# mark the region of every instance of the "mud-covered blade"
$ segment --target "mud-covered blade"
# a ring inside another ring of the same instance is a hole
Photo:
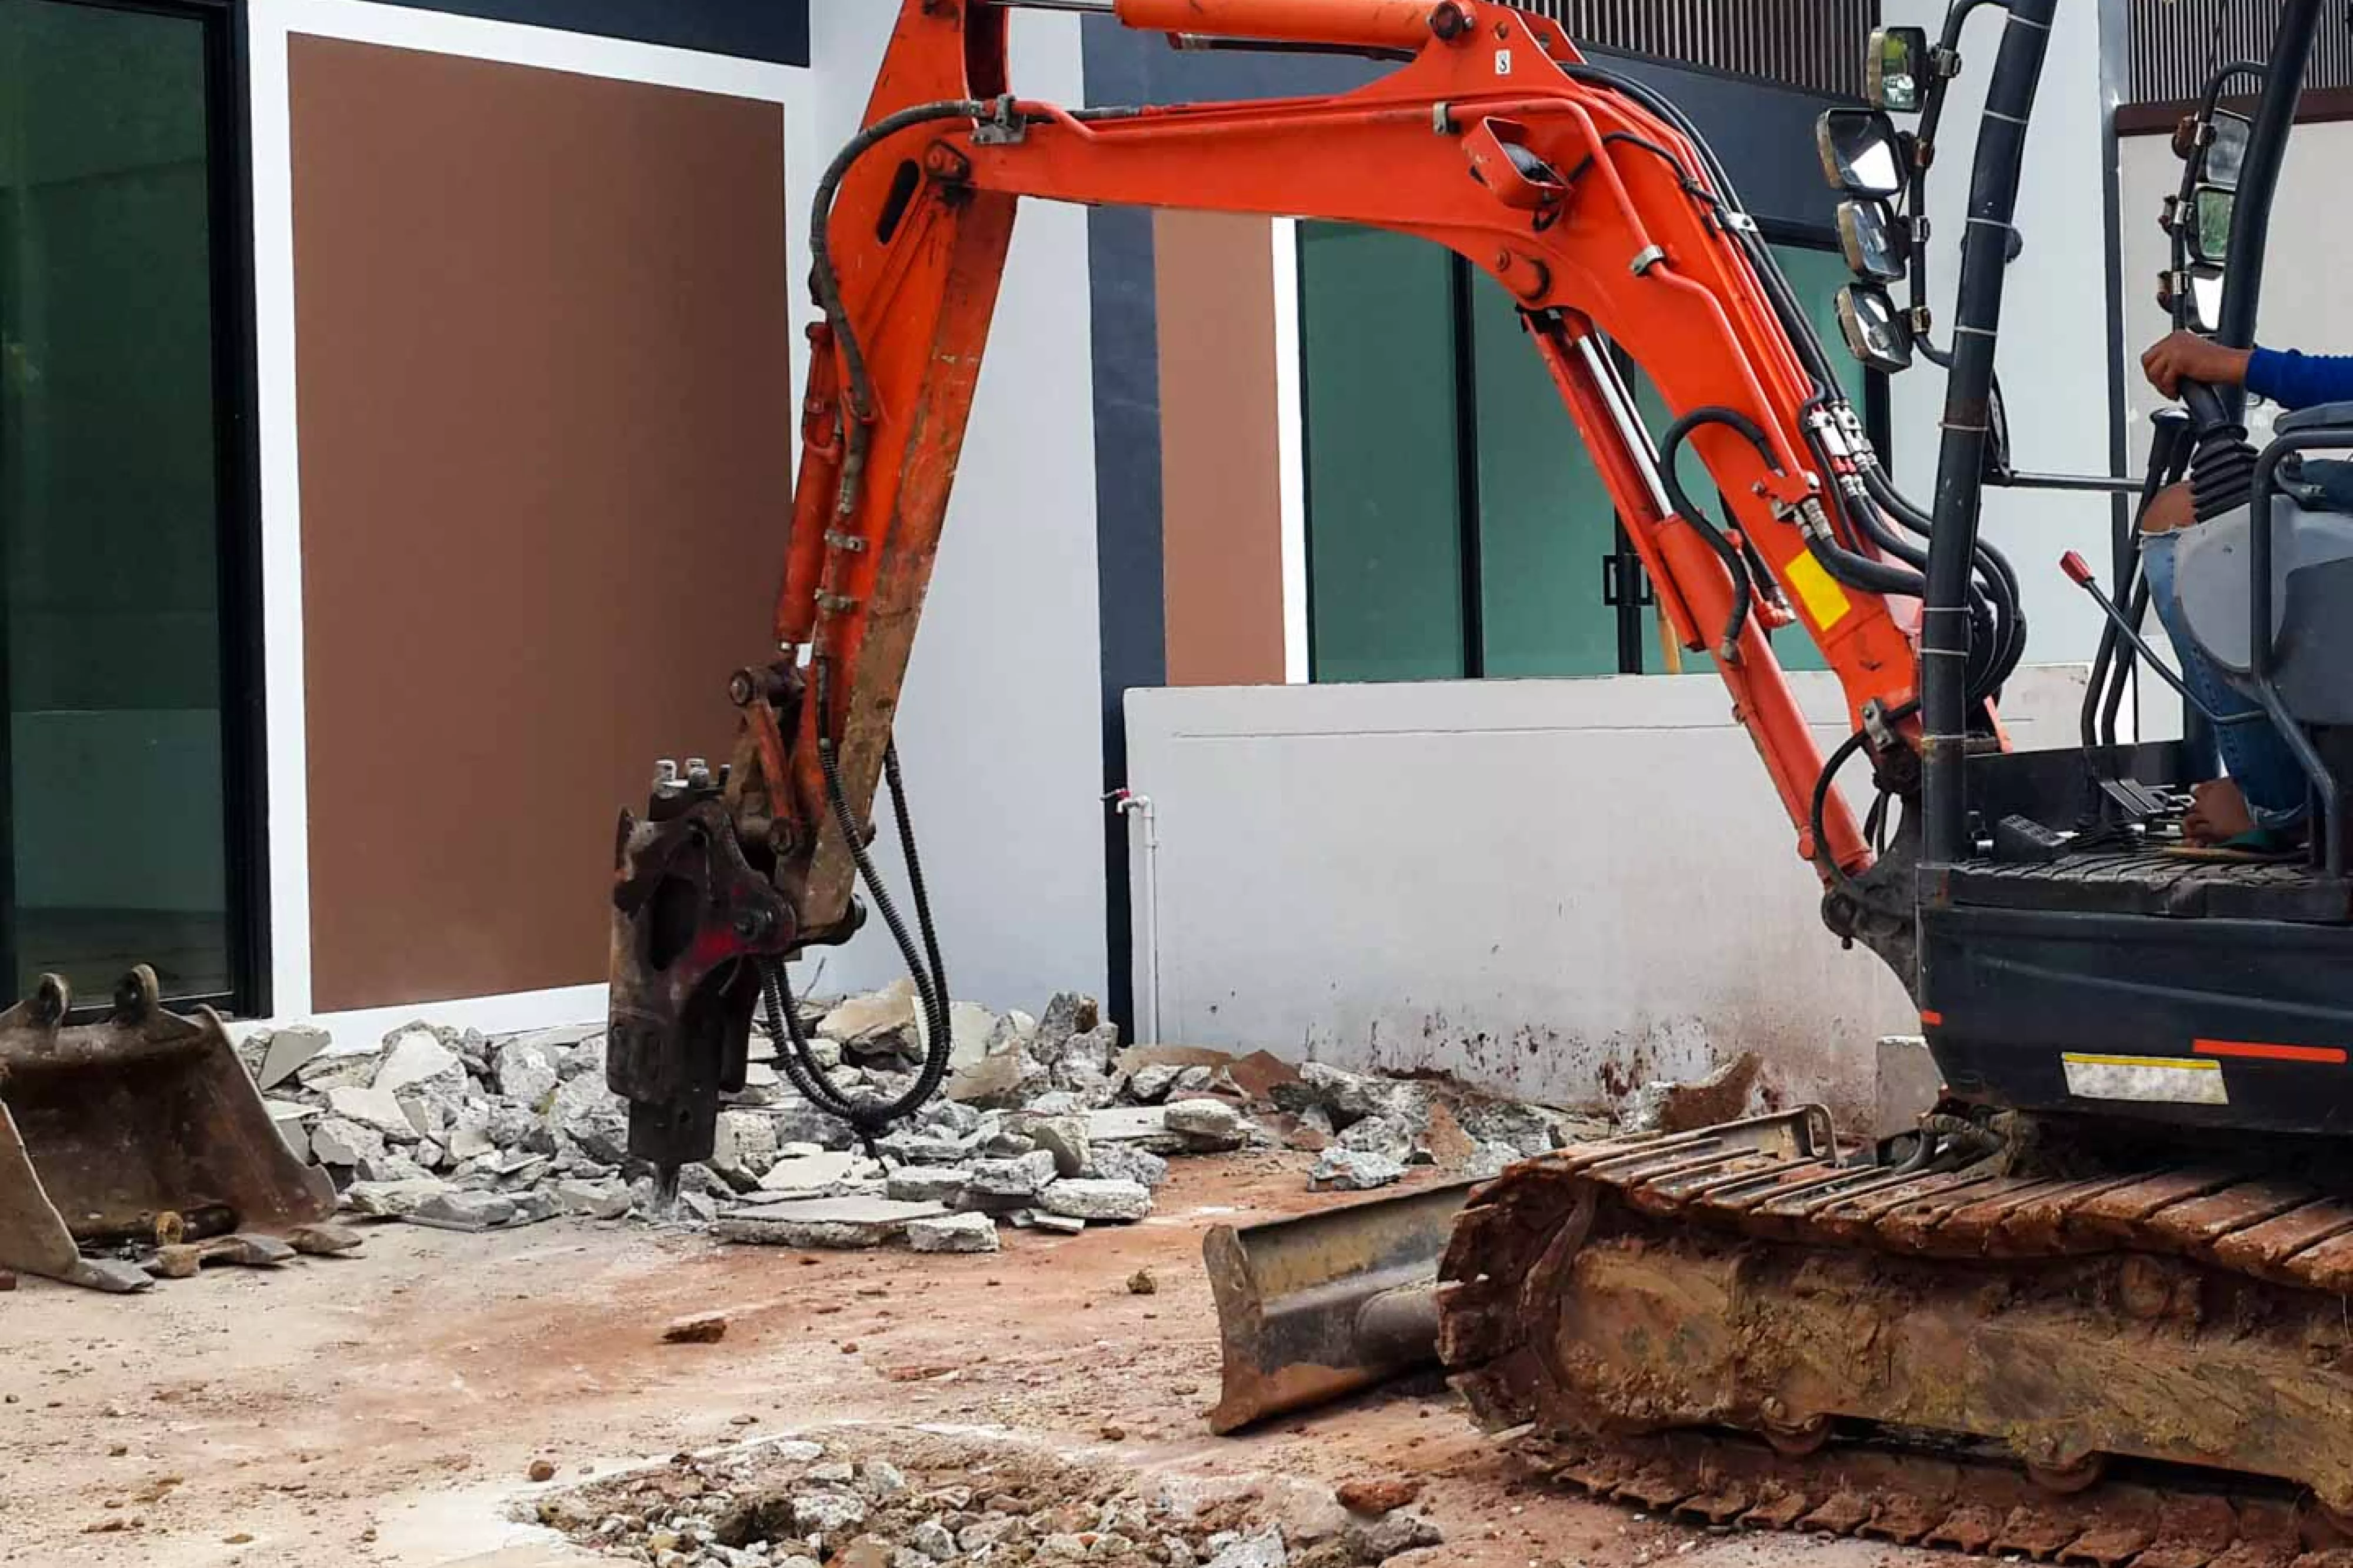
[[[1306,1408],[1377,1384],[1436,1360],[1435,1278],[1453,1225],[1475,1184],[1466,1181],[1247,1227],[1218,1226],[1205,1239],[1204,1253],[1218,1307],[1223,1355],[1222,1397],[1209,1418],[1215,1432],[1229,1433],[1272,1415]]]

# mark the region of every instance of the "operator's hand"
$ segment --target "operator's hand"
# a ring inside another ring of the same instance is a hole
[[[2224,348],[2194,332],[2178,330],[2147,352],[2141,360],[2148,382],[2168,399],[2178,397],[2181,382],[2188,380],[2216,386],[2243,385],[2252,350]]]

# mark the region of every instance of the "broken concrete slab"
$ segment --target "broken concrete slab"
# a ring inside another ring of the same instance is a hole
[[[468,1088],[467,1071],[459,1056],[444,1045],[430,1028],[412,1026],[388,1043],[385,1058],[371,1086],[375,1091],[397,1095],[411,1090],[438,1089],[451,1096],[462,1095]]]
[[[756,1185],[761,1193],[793,1197],[814,1197],[825,1195],[855,1174],[868,1163],[849,1152],[822,1152],[814,1154],[774,1161]]]
[[[407,1143],[417,1142],[421,1133],[390,1090],[342,1085],[327,1091],[328,1110],[333,1116],[373,1129],[390,1142]]]
[[[299,1158],[307,1158],[310,1146],[310,1124],[322,1114],[316,1109],[287,1100],[267,1100],[263,1104],[273,1124],[287,1145]]]
[[[1924,1037],[1886,1037],[1877,1042],[1875,1112],[1873,1134],[1879,1141],[1917,1132],[1921,1117],[1933,1110],[1943,1092],[1943,1079]]]
[[[1017,1043],[992,1052],[977,1062],[951,1073],[943,1090],[946,1097],[959,1103],[984,1108],[1007,1108],[1018,1106],[1049,1082],[1048,1068]]]
[[[633,1197],[626,1185],[616,1181],[586,1181],[575,1179],[557,1182],[551,1194],[562,1212],[575,1216],[604,1220],[624,1218],[633,1208]]]
[[[355,1181],[341,1194],[343,1205],[363,1215],[380,1218],[401,1218],[428,1199],[456,1190],[448,1183],[430,1176],[389,1182]]]
[[[897,1202],[880,1198],[845,1197],[762,1205],[735,1211],[718,1220],[715,1232],[723,1239],[749,1244],[843,1249],[865,1249],[887,1245],[901,1238],[912,1220],[937,1217],[947,1212],[943,1205]]]
[[[737,1191],[752,1191],[779,1161],[779,1141],[775,1119],[758,1110],[722,1110],[716,1117],[712,1156],[704,1163]]]
[[[387,1152],[384,1135],[375,1129],[339,1116],[327,1116],[310,1130],[308,1142],[309,1157],[322,1166],[354,1168],[368,1161],[379,1160]]]
[[[278,1087],[295,1076],[301,1068],[329,1050],[333,1043],[331,1033],[314,1025],[290,1025],[271,1032],[262,1051],[255,1077],[257,1087],[266,1091]]]
[[[1249,1133],[1247,1120],[1231,1105],[1219,1100],[1196,1099],[1176,1101],[1163,1108],[1163,1122],[1169,1131],[1179,1134],[1196,1148],[1228,1149],[1240,1147]]]
[[[1406,1173],[1402,1162],[1383,1154],[1335,1145],[1324,1151],[1311,1173],[1310,1185],[1318,1190],[1339,1191],[1366,1191],[1399,1182]]]
[[[914,1056],[921,1050],[917,1039],[917,992],[912,979],[902,978],[882,991],[846,1000],[828,1012],[817,1026],[817,1035],[842,1046],[846,1054],[856,1057],[887,1053]]]
[[[1166,1159],[1134,1143],[1110,1142],[1090,1145],[1090,1161],[1081,1174],[1089,1178],[1132,1181],[1155,1192],[1167,1180],[1170,1169]]]
[[[1001,1247],[996,1222],[986,1214],[967,1213],[909,1221],[905,1229],[910,1248],[918,1253],[994,1253]]]
[[[1092,1222],[1133,1223],[1149,1216],[1154,1205],[1150,1190],[1135,1182],[1103,1179],[1066,1179],[1053,1182],[1044,1189],[1039,1204],[1047,1213]]]
[[[334,1041],[296,1069],[295,1079],[302,1088],[324,1093],[337,1087],[371,1087],[383,1058],[383,1047]]]
[[[1039,1150],[1013,1158],[976,1161],[970,1168],[971,1179],[966,1191],[968,1199],[1005,1206],[1025,1205],[1034,1201],[1046,1186],[1056,1179],[1059,1167],[1052,1152]]]
[[[955,1201],[968,1186],[972,1175],[968,1168],[946,1166],[903,1166],[888,1173],[885,1194],[892,1201],[948,1204]]]
[[[1082,1235],[1087,1227],[1087,1221],[1080,1216],[1057,1215],[1042,1210],[1029,1211],[1029,1226],[1039,1230],[1065,1235]]]
[[[1165,1106],[1114,1106],[1087,1112],[1088,1134],[1092,1144],[1116,1142],[1145,1142],[1148,1147],[1153,1141],[1171,1139]]]
[[[535,1110],[545,1106],[563,1079],[552,1051],[534,1036],[501,1042],[491,1053],[492,1074],[501,1094]]]
[[[1086,1117],[1079,1114],[1053,1115],[1016,1114],[1006,1121],[1007,1130],[1032,1141],[1039,1149],[1053,1154],[1058,1173],[1064,1177],[1082,1176],[1089,1163],[1091,1151]]]
[[[451,1189],[425,1198],[401,1217],[411,1223],[458,1231],[479,1232],[507,1225],[518,1216],[515,1201],[497,1194]]]

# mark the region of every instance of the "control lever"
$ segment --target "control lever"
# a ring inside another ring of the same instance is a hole
[[[2180,676],[2153,649],[2098,584],[2094,571],[2078,552],[2068,551],[2060,563],[2063,572],[2088,595],[2144,660],[2200,715],[2215,726],[2233,726],[2258,721],[2268,722],[2268,715],[2259,709],[2232,715],[2219,715],[2191,691]]]

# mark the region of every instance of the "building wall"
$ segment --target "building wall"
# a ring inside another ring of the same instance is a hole
[[[1020,214],[897,729],[954,992],[997,1005],[1037,1007],[1057,988],[1102,989],[1106,967],[1102,740],[1096,709],[1102,641],[1098,609],[1092,359],[1086,215],[1079,209],[1032,202]],[[830,0],[816,8],[814,46],[824,157],[856,132],[897,7],[877,0]],[[1013,18],[1013,80],[1023,95],[1071,103],[1083,100],[1078,18],[1022,12]],[[899,956],[878,921],[846,950],[811,960],[801,984],[833,990],[884,984],[903,972]],[[876,858],[902,890],[896,832],[882,813]]]
[[[2265,344],[2324,353],[2353,353],[2353,297],[2342,285],[2343,238],[2353,238],[2353,227],[2334,195],[2346,158],[2353,153],[2353,121],[2298,124],[2288,146],[2274,208],[2263,286],[2258,336]],[[2126,328],[2121,365],[2135,468],[2146,458],[2151,415],[2165,403],[2139,373],[2138,355],[2170,330],[2170,318],[2156,302],[2157,279],[2169,263],[2169,241],[2158,224],[2165,202],[2178,188],[2182,168],[2166,134],[2128,135],[2120,142]],[[2252,412],[2266,429],[2272,410],[2257,404]]]
[[[723,692],[726,671],[759,658],[772,613],[780,500],[789,494],[792,363],[781,108],[772,102],[333,38],[295,37],[290,47],[311,889],[312,1005],[332,1012],[593,984],[606,969],[612,816],[642,789],[653,756],[723,750],[735,716]]]
[[[492,1029],[600,1016],[613,819],[643,794],[654,757],[725,753],[733,731],[726,673],[763,655],[788,500],[795,434],[797,222],[818,166],[815,78],[806,68],[364,0],[254,0],[249,17],[267,687],[273,1011],[367,1030],[422,1011]]]
[[[2017,223],[2025,248],[2008,276],[2000,364],[2016,466],[2023,470],[2112,473],[2116,355],[2112,349],[2105,212],[2113,169],[2104,130],[2115,96],[2104,67],[2104,29],[2122,25],[2111,5],[2074,0],[2059,7],[2031,130]],[[2088,661],[2101,635],[2101,613],[2057,569],[2070,548],[2105,560],[2114,507],[2105,497],[1989,489],[1984,508],[1983,534],[2005,551],[2020,574],[2034,663]],[[1931,179],[1932,281],[1938,342],[1949,338],[1975,130],[2007,13],[1989,5],[1975,13],[1962,42],[1966,68],[1945,114],[1946,139]],[[1945,387],[1943,374],[1924,361],[1893,381],[1892,405],[1896,477],[1915,500],[1932,496]],[[1941,30],[1945,0],[1886,0],[1884,21]]]
[[[1820,886],[1713,677],[1134,691],[1128,699],[1132,777],[1154,813],[1134,839],[1140,1031],[1175,1044],[1256,1048],[1360,1068],[1448,1071],[1493,1089],[1556,1103],[1606,1101],[1651,1077],[1691,1077],[1742,1049],[1761,1052],[1776,1089],[1854,1111],[1871,1100],[1873,1041],[1918,1026],[1905,994],[1873,954],[1842,949],[1819,921]],[[2021,746],[2066,744],[2084,685],[2081,670],[2028,670],[2014,686],[2007,717]],[[1833,677],[1814,672],[1791,679],[1825,748],[1843,736],[1845,717]]]

